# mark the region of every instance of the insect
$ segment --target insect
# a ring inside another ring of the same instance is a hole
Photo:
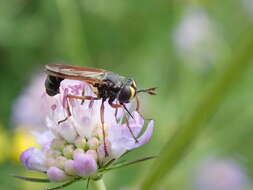
[[[102,100],[100,111],[100,115],[103,131],[103,136],[105,136],[104,127],[104,103],[107,99],[111,107],[116,109],[123,107],[128,113],[132,117],[133,117],[125,105],[135,98],[137,104],[136,109],[139,113],[139,100],[137,94],[141,92],[147,93],[151,95],[155,95],[156,88],[141,89],[137,89],[135,81],[131,78],[124,77],[110,71],[102,69],[80,66],[71,65],[58,63],[54,64],[49,64],[45,66],[45,70],[48,76],[45,82],[46,91],[49,96],[53,96],[59,93],[59,89],[61,81],[65,79],[72,79],[77,80],[84,81],[91,85],[95,90],[96,97],[89,96],[85,96],[67,95],[68,98],[74,98],[83,100]],[[130,128],[128,127],[131,133],[137,142]],[[105,137],[104,139],[104,145],[105,143]],[[105,152],[107,152],[105,146]],[[117,103],[115,103],[115,99]],[[62,120],[65,121],[66,119]]]

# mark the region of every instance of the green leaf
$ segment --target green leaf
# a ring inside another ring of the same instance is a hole
[[[49,183],[52,182],[48,179],[44,178],[35,178],[23,176],[13,175],[10,176],[17,178],[18,179],[19,179],[32,182],[43,183]]]
[[[62,189],[80,180],[86,180],[86,178],[83,178],[80,177],[76,178],[73,180],[58,186],[45,189],[46,190],[55,190]]]
[[[54,187],[45,189],[46,190],[55,190],[62,189],[72,184],[78,180],[72,180],[74,181],[70,181],[59,186]]]
[[[116,163],[111,167],[105,169],[105,171],[107,171],[115,169],[124,167],[135,164],[145,161],[156,158],[156,156],[150,156],[142,158],[135,160],[131,161],[122,163]]]

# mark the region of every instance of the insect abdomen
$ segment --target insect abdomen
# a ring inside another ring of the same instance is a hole
[[[45,85],[46,91],[49,96],[54,96],[59,93],[59,89],[61,81],[65,79],[57,77],[56,77],[48,75],[46,80],[45,81]]]

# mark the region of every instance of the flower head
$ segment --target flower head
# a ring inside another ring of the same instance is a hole
[[[152,134],[154,122],[150,121],[146,129],[144,131],[144,120],[138,112],[134,111],[132,113],[133,118],[130,117],[128,122],[123,122],[127,117],[123,110],[120,109],[115,117],[115,110],[105,101],[104,120],[104,125],[102,126],[100,115],[101,100],[87,100],[83,101],[78,99],[68,98],[68,95],[82,96],[84,91],[86,96],[96,96],[92,91],[91,86],[83,82],[65,79],[61,82],[60,93],[53,97],[48,101],[44,98],[44,104],[47,105],[48,113],[46,117],[46,125],[48,130],[36,136],[42,140],[40,140],[42,147],[41,149],[30,148],[23,152],[20,158],[21,161],[27,169],[42,171],[47,173],[49,179],[53,181],[64,181],[70,178],[81,177],[87,177],[95,174],[109,162],[117,159],[125,153],[146,143],[150,138]]]
[[[45,124],[45,118],[48,113],[48,111],[47,107],[42,100],[47,97],[46,93],[41,93],[45,90],[44,83],[46,76],[47,75],[40,73],[33,77],[31,82],[28,87],[24,89],[20,95],[15,101],[13,104],[12,109],[12,117],[11,119],[14,125],[16,125],[24,127],[29,129],[30,130],[36,128],[36,130],[38,130],[42,131],[46,129]],[[48,98],[47,100],[48,102],[52,99]]]
[[[248,185],[249,179],[241,165],[239,164],[234,160],[230,159],[211,158],[209,159],[204,161],[200,166],[197,171],[197,175],[195,176],[195,180],[194,189],[199,190],[246,190]]]
[[[206,11],[203,7],[195,5],[194,6],[190,5],[192,6],[187,6],[183,12],[182,18],[178,25],[176,26],[174,32],[173,30],[172,36],[175,48],[178,54],[180,59],[184,62],[191,65],[197,66],[197,68],[208,69],[218,59],[221,54],[221,52],[228,51],[228,50],[223,41],[221,36],[214,22],[210,18]]]

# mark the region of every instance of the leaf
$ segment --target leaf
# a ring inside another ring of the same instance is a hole
[[[45,190],[55,190],[62,189],[72,184],[78,180],[72,180],[74,181],[70,181],[59,186],[54,187],[50,188],[46,188]]]
[[[47,190],[56,190],[64,188],[74,183],[75,182],[76,182],[80,180],[86,180],[86,178],[83,178],[80,177],[76,178],[73,180],[58,186],[50,188],[44,189]]]
[[[13,175],[11,175],[12,177],[23,180],[32,182],[43,183],[49,183],[52,182],[48,179],[44,178],[35,178],[23,176]]]
[[[123,167],[139,163],[145,161],[156,158],[158,156],[149,156],[147,157],[142,158],[135,160],[131,161],[122,163],[116,163],[111,167],[105,169],[105,171],[107,171]]]
[[[116,159],[113,159],[109,161],[105,164],[103,168],[106,168],[110,166],[115,160]]]

